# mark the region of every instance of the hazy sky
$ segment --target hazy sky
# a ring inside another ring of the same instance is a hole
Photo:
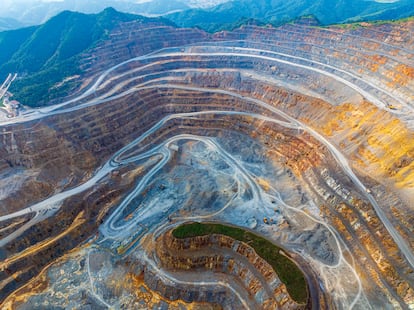
[[[9,5],[13,3],[32,3],[49,2],[61,2],[65,0],[1,0],[2,4]],[[136,3],[152,1],[150,0],[133,0],[130,2],[136,2]],[[84,0],[86,1],[88,0]]]
[[[31,3],[36,4],[34,3],[49,2],[62,2],[65,0],[0,0],[1,4],[7,6],[9,6],[14,3]],[[136,3],[152,1],[150,0],[131,0],[131,2],[136,2]],[[88,0],[84,0],[86,1]]]
[[[20,2],[32,3],[47,2],[61,2],[65,0],[1,0],[2,3],[6,5],[9,5],[13,3]],[[400,0],[375,0],[373,1],[382,2],[396,2]],[[142,2],[147,2],[152,0],[131,0],[129,1],[138,3]],[[88,0],[84,0],[86,1]]]
[[[21,9],[25,11],[29,11],[31,7],[36,6],[36,4],[44,3],[57,2],[62,2],[65,0],[0,0],[0,14],[2,13],[9,12],[13,8],[14,13],[17,7],[19,11]],[[228,1],[230,0],[183,0],[181,1],[188,4],[191,6],[196,3],[199,4],[195,6],[203,7],[202,4],[209,3],[210,5]],[[153,0],[112,0],[115,1],[123,1],[139,3],[147,2]],[[391,3],[401,1],[399,0],[370,0],[383,3]],[[23,4],[22,8],[19,4]],[[86,2],[89,0],[83,0]],[[296,1],[294,0],[288,0],[291,1]],[[12,15],[8,17],[13,17]],[[360,0],[363,1],[367,0]],[[331,0],[334,1],[336,0]]]
[[[9,6],[14,3],[32,3],[49,2],[60,2],[64,0],[2,0],[2,5]]]

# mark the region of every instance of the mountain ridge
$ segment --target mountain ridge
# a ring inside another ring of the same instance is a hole
[[[0,17],[0,32],[3,31],[12,30],[16,29],[23,28],[25,25],[19,21],[13,18],[5,17]]]
[[[108,7],[113,7],[118,11],[147,16],[156,16],[175,11],[190,9],[191,7],[182,0],[168,0],[168,3],[164,0],[154,0],[147,2],[139,2],[132,0],[90,0],[86,1],[82,0],[37,1],[35,6],[28,0],[20,0],[8,5],[0,10],[0,27],[2,17],[8,18],[11,17],[17,21],[26,25],[39,25],[44,23],[51,18],[66,10],[79,12],[87,14],[96,14]]]
[[[297,1],[287,0],[236,0],[227,2],[207,10],[202,10],[194,9],[170,14],[165,16],[180,26],[187,27],[199,27],[210,32],[215,32],[244,18],[251,18],[259,20],[263,22],[278,25],[288,22],[301,16],[314,15],[323,25],[361,21],[369,21],[381,19],[398,19],[414,15],[414,7],[409,0],[402,0],[398,2],[390,3],[380,3],[372,1],[348,0],[335,1],[334,7],[332,1],[326,0],[320,0],[313,2],[310,7],[308,2],[304,0]]]
[[[73,92],[80,85],[80,81],[77,77],[84,73],[80,63],[82,54],[108,38],[108,34],[116,27],[124,22],[137,21],[141,23],[151,22],[157,22],[165,25],[177,27],[172,21],[161,17],[151,18],[119,12],[112,8],[108,8],[98,14],[88,14],[66,11],[57,15],[41,26],[34,26],[11,31],[0,32],[0,48],[2,52],[0,56],[0,79],[4,80],[9,73],[18,73],[18,77],[10,89],[17,100],[24,104],[32,107],[49,105],[52,100],[60,97],[64,97]],[[242,18],[236,22],[226,24],[223,28],[224,30],[235,29],[245,24],[266,25],[262,20],[253,18]],[[320,20],[316,17],[306,18],[306,23],[313,26],[320,25]],[[290,20],[296,23],[302,23],[303,17]],[[228,2],[223,5],[230,6]]]
[[[0,79],[4,79],[9,72],[17,72],[19,77],[10,89],[23,104],[34,105],[31,98],[39,98],[42,105],[48,100],[61,95],[74,86],[68,83],[59,91],[53,85],[58,84],[67,77],[77,75],[81,73],[77,62],[81,53],[97,44],[100,40],[105,40],[108,33],[122,22],[135,21],[143,22],[152,21],[161,21],[172,26],[172,22],[158,18],[151,18],[119,12],[112,8],[108,8],[98,14],[85,14],[76,12],[66,11],[60,13],[42,25],[19,29],[0,33],[0,48],[3,52],[0,56]]]

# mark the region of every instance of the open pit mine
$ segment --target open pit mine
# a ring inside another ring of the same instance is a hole
[[[124,22],[109,34],[109,38],[82,55],[83,84],[76,92],[52,106],[24,111],[14,118],[1,120],[0,126],[0,309],[414,309],[414,21],[320,27],[310,18],[278,27],[245,25],[234,30],[210,34],[198,29],[178,28],[158,22]],[[177,231],[190,223],[224,225],[219,233],[191,233],[177,237]],[[291,267],[280,266],[272,260],[286,258]],[[286,268],[297,268],[297,279],[292,279],[294,272],[283,272]]]

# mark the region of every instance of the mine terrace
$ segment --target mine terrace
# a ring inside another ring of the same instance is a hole
[[[234,30],[210,34],[198,29],[178,28],[160,23],[124,22],[107,39],[82,56],[82,68],[87,86],[52,106],[27,110],[0,121],[0,307],[23,309],[26,302],[38,309],[50,306],[68,308],[88,305],[95,309],[174,307],[194,309],[317,309],[321,308],[368,309],[414,307],[414,212],[414,105],[414,21],[352,27],[316,27],[307,18],[278,28],[245,25]],[[222,223],[254,233],[279,246],[304,274],[307,289],[305,300],[295,301],[275,270],[246,243],[221,234],[174,239],[171,230],[190,222]]]

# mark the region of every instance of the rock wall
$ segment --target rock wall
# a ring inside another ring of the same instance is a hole
[[[266,261],[256,254],[253,248],[244,243],[223,235],[209,235],[183,239],[177,239],[172,236],[171,232],[168,232],[156,241],[157,245],[156,252],[162,266],[168,270],[188,270],[192,272],[197,272],[201,270],[208,270],[218,273],[223,273],[234,279],[230,283],[234,281],[240,282],[249,297],[251,298],[258,309],[299,309],[304,307],[295,303],[289,295],[284,284],[280,280],[274,270]]]

